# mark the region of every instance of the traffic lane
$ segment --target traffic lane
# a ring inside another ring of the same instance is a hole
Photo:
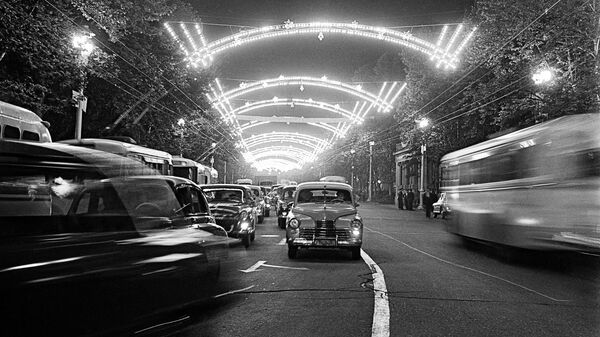
[[[257,226],[256,239],[247,250],[242,247],[231,247],[229,258],[222,268],[221,281],[223,293],[238,289],[243,291],[217,298],[207,307],[197,308],[198,312],[190,312],[191,325],[179,332],[180,336],[314,336],[370,336],[373,311],[373,296],[370,271],[364,262],[352,260],[349,251],[319,250],[299,251],[298,258],[290,261],[287,256],[287,246],[281,242],[285,237],[285,231],[278,228],[275,216],[265,218],[264,223]]]
[[[470,244],[467,248],[459,238],[446,232],[445,227],[446,220],[436,219],[426,219],[422,212],[403,212],[399,211],[397,220],[392,217],[374,217],[374,227],[378,226],[379,222],[388,221],[387,229],[379,231],[370,227],[368,229],[393,241],[415,252],[456,268],[472,273],[477,273],[491,277],[505,278],[503,282],[508,283],[512,282],[518,285],[526,287],[556,299],[565,299],[583,305],[594,305],[600,302],[598,296],[590,296],[590,294],[598,294],[600,258],[572,253],[560,253],[532,252],[521,254],[509,262],[500,254],[496,248],[484,245]]]
[[[364,248],[380,265],[385,275],[388,287],[392,317],[391,334],[422,335],[475,335],[480,334],[503,335],[527,334],[574,335],[598,335],[598,289],[596,281],[576,277],[558,270],[541,268],[537,266],[508,264],[487,254],[465,249],[445,232],[443,223],[425,219],[422,212],[398,211],[387,205],[366,205],[360,209],[367,226]],[[556,301],[565,299],[569,302]]]

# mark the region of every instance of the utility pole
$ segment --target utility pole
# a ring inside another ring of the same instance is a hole
[[[375,143],[374,141],[370,141],[369,144],[369,177],[368,196],[368,201],[370,202],[372,199],[372,152],[373,146]]]

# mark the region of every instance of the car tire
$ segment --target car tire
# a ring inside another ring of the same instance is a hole
[[[295,259],[297,256],[298,247],[292,246],[293,245],[288,245],[288,258],[291,259]]]
[[[245,248],[249,248],[251,240],[250,235],[247,234],[242,237],[242,244],[243,244]]]
[[[269,217],[270,215],[270,209],[266,209],[264,214],[265,214],[266,217]]]
[[[252,232],[250,235],[250,240],[252,243],[255,239],[255,232]]]
[[[446,219],[447,213],[446,212],[442,212],[442,219]]]
[[[285,227],[285,218],[278,218],[278,224],[279,228],[284,229]]]
[[[355,248],[351,248],[352,258],[354,260],[359,260],[361,257],[361,251],[360,247],[353,247]]]
[[[258,216],[258,223],[261,224],[264,222],[264,216]]]
[[[436,218],[437,218],[438,214],[437,213],[433,213],[433,217]]]

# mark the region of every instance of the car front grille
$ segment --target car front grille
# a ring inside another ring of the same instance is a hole
[[[309,240],[317,239],[322,238],[328,238],[333,239],[337,238],[339,240],[349,240],[349,233],[347,229],[325,228],[301,228],[299,233],[299,237]]]
[[[218,225],[222,227],[228,232],[238,223],[237,219],[233,218],[217,218],[215,219],[217,224]]]

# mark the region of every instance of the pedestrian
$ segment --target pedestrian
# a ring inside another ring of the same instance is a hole
[[[406,196],[406,209],[411,211],[413,210],[414,194],[412,189],[409,189]]]
[[[423,205],[425,209],[425,212],[426,218],[431,218],[431,214],[433,210],[433,203],[435,203],[434,196],[430,191],[429,189],[428,189],[423,196]]]
[[[401,189],[399,190],[398,191],[397,197],[398,201],[398,209],[403,210],[404,208],[404,193],[403,189]]]

